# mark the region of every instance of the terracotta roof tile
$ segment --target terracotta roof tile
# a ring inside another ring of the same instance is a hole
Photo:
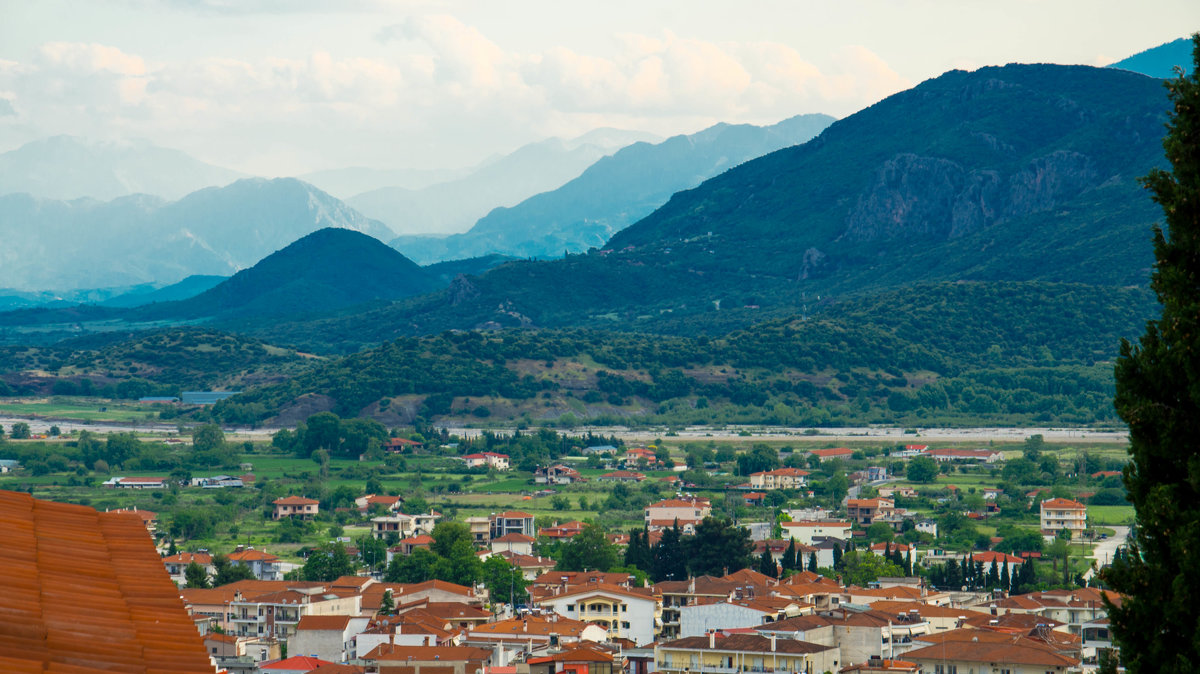
[[[0,573],[6,587],[0,598],[0,672],[78,672],[105,671],[140,673],[213,672],[202,642],[140,520],[127,514],[99,513],[92,508],[36,500],[25,494],[0,491],[0,528],[6,535],[0,550]],[[77,610],[82,601],[90,610]]]

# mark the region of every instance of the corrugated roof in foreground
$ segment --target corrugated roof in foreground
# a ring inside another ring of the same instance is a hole
[[[131,513],[101,513],[87,507],[37,500],[26,494],[0,491],[0,526],[5,542],[0,548],[0,578],[4,579],[4,592],[0,593],[0,672],[70,672],[101,671],[135,674],[214,673],[204,646],[139,517]]]

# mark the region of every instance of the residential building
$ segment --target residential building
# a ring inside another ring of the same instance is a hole
[[[617,447],[610,445],[596,445],[587,447],[582,450],[582,453],[586,455],[597,455],[610,454],[614,455],[619,451]]]
[[[500,654],[500,662],[493,662],[499,666],[508,666],[517,655],[555,645],[565,648],[577,646],[586,641],[600,643],[608,640],[608,632],[604,627],[562,617],[554,611],[545,616],[530,615],[479,625],[471,629],[464,637],[464,645],[489,649]]]
[[[757,672],[769,674],[818,674],[829,671],[838,671],[841,658],[838,648],[791,639],[782,639],[754,634],[727,634],[720,632],[711,632],[707,635],[682,638],[658,644],[655,648],[656,670],[662,674],[727,674],[735,672]]]
[[[271,637],[282,640],[291,639],[301,619],[309,615],[334,616],[357,616],[361,609],[361,596],[356,593],[335,594],[323,585],[318,584],[314,587],[295,586],[280,591],[261,593],[248,593],[237,592],[229,605],[231,633],[241,636]]]
[[[569,539],[581,532],[585,526],[583,522],[577,521],[571,521],[565,523],[559,524],[549,527],[545,527],[539,530],[538,535],[553,540],[564,540]]]
[[[168,478],[156,477],[113,477],[103,483],[103,485],[115,488],[132,489],[162,489],[167,486]]]
[[[854,450],[847,448],[834,448],[830,449],[814,449],[807,452],[809,455],[816,456],[822,461],[833,459],[838,459],[847,460],[853,457]]]
[[[533,515],[522,511],[507,511],[490,516],[490,539],[497,539],[511,533],[521,534],[531,538],[537,536]]]
[[[396,512],[400,510],[403,504],[403,498],[399,496],[379,495],[371,494],[355,499],[355,505],[360,513],[368,513],[374,509],[377,513],[380,508],[388,512]]]
[[[469,528],[472,536],[473,543],[477,546],[482,546],[487,544],[490,539],[491,519],[488,517],[477,516],[465,518],[463,521]]]
[[[559,674],[563,673],[580,674],[613,674],[614,669],[613,664],[614,658],[613,654],[588,646],[581,646],[576,648],[546,656],[528,658],[529,674]],[[617,671],[622,671],[618,666]]]
[[[487,467],[494,468],[499,471],[507,471],[510,466],[510,457],[506,454],[488,452],[466,455],[462,457],[467,467],[471,468],[480,467]]]
[[[394,645],[385,643],[377,646],[368,653],[361,656],[362,660],[373,663],[378,674],[475,674],[486,669],[492,662],[492,651],[485,648],[463,647],[411,646]]]
[[[628,448],[622,458],[622,463],[627,467],[635,467],[639,465],[644,461],[648,466],[654,466],[659,463],[657,457],[654,451],[646,448],[635,448]]]
[[[847,506],[848,516],[852,521],[865,527],[878,521],[892,519],[895,515],[894,500],[883,498],[870,498],[868,499],[847,499]]]
[[[403,438],[393,437],[386,440],[383,444],[382,448],[386,451],[392,453],[399,453],[407,451],[412,451],[419,450],[424,448],[424,443]]]
[[[640,482],[646,479],[645,475],[638,472],[623,470],[618,470],[601,475],[597,480],[603,482],[618,482],[635,483]]]
[[[840,670],[840,674],[918,674],[921,670],[920,666],[915,663],[903,660],[887,659],[873,657],[866,662],[846,667]]]
[[[977,672],[1006,672],[1010,674],[1043,674],[1076,671],[1081,660],[1060,653],[1050,645],[1024,636],[992,632],[988,630],[963,629],[937,635],[934,639],[934,644],[909,651],[903,655],[904,660],[913,662],[921,667],[921,671],[942,674]]]
[[[372,536],[377,539],[386,539],[390,536],[401,538],[407,537],[414,533],[415,529],[413,517],[399,512],[371,518]]]
[[[212,577],[215,573],[211,555],[206,552],[183,552],[161,559],[168,574],[177,585],[182,586],[186,583],[185,573],[188,566],[193,562],[199,565],[204,571],[207,577]]]
[[[493,552],[507,551],[524,555],[532,555],[534,546],[536,539],[530,536],[513,532],[491,540],[490,545]]]
[[[844,541],[849,539],[851,535],[852,524],[844,521],[796,521],[781,523],[784,538],[794,538],[797,542],[812,546],[817,538],[834,538]]]
[[[319,658],[333,662],[345,662],[356,659],[358,655],[355,650],[355,636],[365,630],[370,622],[370,618],[345,615],[306,615],[301,617],[292,636],[287,640],[289,653],[301,654]]]
[[[273,501],[274,508],[273,519],[278,521],[284,517],[292,517],[313,518],[319,511],[319,501],[298,496],[289,496]]]
[[[433,536],[426,534],[419,534],[419,535],[407,537],[398,541],[397,544],[389,548],[387,558],[389,565],[394,555],[407,556],[412,554],[414,550],[421,548],[429,550],[434,541]]]
[[[645,506],[644,513],[646,525],[652,529],[659,529],[670,528],[678,521],[680,528],[693,533],[695,525],[711,514],[711,504],[707,499],[693,498],[677,498],[664,500]]]
[[[539,467],[535,470],[534,475],[535,483],[542,484],[556,484],[563,485],[586,481],[577,470],[561,464],[556,464],[546,467]]]
[[[986,574],[989,571],[993,562],[997,563],[997,573],[1001,572],[1007,566],[1010,579],[1016,573],[1020,571],[1020,568],[1024,563],[1026,559],[1001,552],[993,551],[985,551],[983,552],[975,553],[971,555],[971,561],[977,564],[982,564]]]
[[[743,592],[743,598],[711,603],[700,603],[680,608],[680,627],[679,636],[683,638],[702,636],[715,629],[753,628],[798,615],[814,607],[795,599],[788,599],[754,592],[752,587],[750,592]]]
[[[538,605],[552,609],[561,616],[603,626],[607,630],[609,638],[629,639],[640,646],[654,641],[657,609],[658,603],[649,591],[641,592],[610,584],[599,583],[575,587],[563,593],[536,601]]]
[[[1075,538],[1080,537],[1086,529],[1086,506],[1076,501],[1060,498],[1052,498],[1041,502],[1040,509],[1040,526],[1043,536],[1050,538],[1057,536],[1059,532],[1065,529]]]
[[[553,558],[515,553],[504,550],[497,552],[484,551],[480,553],[481,560],[491,556],[500,556],[520,570],[522,577],[528,581],[532,581],[553,570],[557,563]]]
[[[252,548],[244,548],[240,546],[227,556],[231,564],[248,566],[258,580],[271,581],[282,580],[283,574],[279,558],[272,554]]]
[[[781,468],[775,470],[758,472],[750,474],[750,486],[755,489],[793,489],[805,486],[810,472],[796,468]]]
[[[948,448],[944,449],[933,449],[922,452],[922,456],[926,456],[940,462],[957,461],[985,463],[989,464],[1004,461],[1004,456],[1000,451],[992,449],[957,449]]]

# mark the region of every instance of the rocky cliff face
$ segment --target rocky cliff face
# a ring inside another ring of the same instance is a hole
[[[1062,201],[1073,198],[1102,183],[1093,161],[1084,154],[1066,151],[1058,151],[1029,162],[1026,166],[1007,175],[992,169],[967,170],[959,164],[943,158],[903,154],[891,158],[876,170],[873,180],[861,194],[847,216],[844,241],[865,241],[957,238],[1009,220],[1052,209]]]

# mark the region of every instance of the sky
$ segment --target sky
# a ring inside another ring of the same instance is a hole
[[[1026,61],[1102,65],[1200,30],[1200,3],[1195,0],[905,0],[879,1],[541,0],[113,0],[0,0],[0,152],[42,137],[65,134],[96,140],[146,139],[222,166],[264,176],[297,175],[316,170],[356,166],[380,168],[457,168],[550,136],[571,138],[601,126],[644,131],[663,136],[694,132],[718,122],[766,124],[807,112],[842,117],[948,70]]]

